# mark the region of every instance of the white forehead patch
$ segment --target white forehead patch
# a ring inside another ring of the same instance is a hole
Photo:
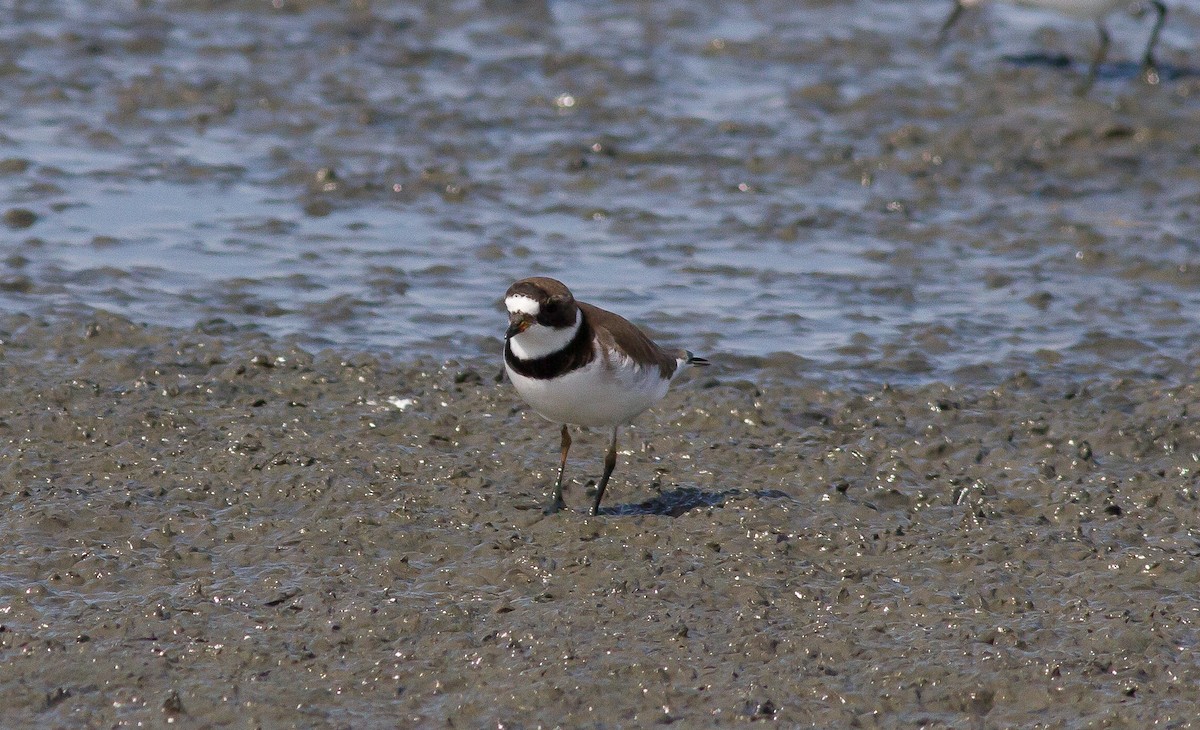
[[[505,299],[505,305],[508,311],[512,313],[523,313],[533,317],[537,317],[540,310],[540,306],[538,302],[527,296],[523,295],[513,295]]]

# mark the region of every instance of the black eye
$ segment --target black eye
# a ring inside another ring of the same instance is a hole
[[[550,327],[565,327],[574,323],[574,300],[557,297],[552,297],[540,304],[538,319],[539,324]]]

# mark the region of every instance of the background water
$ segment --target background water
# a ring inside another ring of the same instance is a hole
[[[969,14],[943,50],[932,47],[946,2],[491,2],[426,3],[202,2],[6,2],[0,38],[0,206],[6,213],[0,306],[48,315],[103,308],[156,324],[214,327],[217,319],[321,345],[455,356],[496,351],[504,321],[498,300],[511,280],[538,273],[563,278],[579,297],[619,311],[674,344],[749,367],[775,352],[811,359],[813,372],[894,379],[985,378],[1017,368],[1155,372],[1164,359],[1199,364],[1200,132],[1200,14],[1195,3],[1175,3],[1160,43],[1161,83],[1143,84],[1136,67],[1150,21],[1116,13],[1108,22],[1115,41],[1096,88],[1084,99],[1071,94],[1096,41],[1090,23],[1000,6]]]

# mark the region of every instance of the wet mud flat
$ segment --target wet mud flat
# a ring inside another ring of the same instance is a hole
[[[1200,695],[1196,624],[1200,614],[1197,392],[1190,371],[1159,379],[1013,376],[995,384],[829,387],[792,364],[762,362],[753,380],[720,361],[626,431],[606,515],[585,517],[587,482],[599,470],[606,435],[596,432],[577,437],[566,500],[578,511],[543,516],[556,458],[556,430],[524,409],[492,359],[445,363],[301,348],[214,321],[192,330],[160,329],[97,313],[87,322],[7,316],[0,323],[0,687],[7,726],[361,727],[510,727],[729,726],[755,720],[842,727],[1189,727]]]

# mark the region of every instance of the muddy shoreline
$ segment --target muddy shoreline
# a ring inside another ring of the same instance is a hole
[[[823,726],[1190,726],[1200,681],[1195,624],[1199,433],[1196,387],[1149,379],[1106,378],[1048,383],[1020,373],[994,385],[825,388],[808,373],[763,375],[757,385],[719,363],[640,419],[623,437],[609,504],[620,514],[585,517],[586,492],[605,448],[603,433],[577,437],[566,500],[576,511],[543,517],[558,446],[553,428],[525,410],[491,359],[446,363],[301,348],[232,327],[188,331],[146,326],[97,312],[87,322],[4,317],[0,388],[2,581],[0,585],[0,681],[8,726],[105,727],[178,722],[187,727],[503,727],[724,726],[755,719]]]
[[[930,47],[948,3],[723,2],[546,3],[68,2],[18,3],[1,28],[0,183],[6,249],[0,269],[0,727],[714,727],[770,720],[782,727],[1192,727],[1200,698],[1197,370],[1200,73],[1195,9],[1176,2],[1159,44],[1160,82],[1144,84],[1134,62],[1147,22],[1117,13],[1111,56],[1089,96],[1072,96],[1095,35],[1091,24],[994,5],[975,15],[943,50]],[[545,517],[559,439],[500,378],[498,297],[513,280],[536,273],[561,277],[577,293],[714,362],[623,433],[602,516],[583,515],[607,442],[600,432],[575,436],[564,513]]]

